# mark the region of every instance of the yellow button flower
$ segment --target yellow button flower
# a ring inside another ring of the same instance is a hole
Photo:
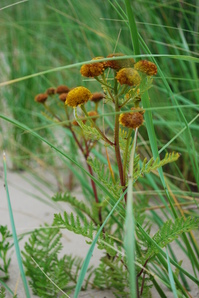
[[[66,99],[65,104],[74,108],[81,105],[85,103],[89,100],[92,95],[92,93],[86,88],[82,86],[80,86],[75,88],[70,91],[69,92]]]

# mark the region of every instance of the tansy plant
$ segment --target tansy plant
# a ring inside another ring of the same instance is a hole
[[[155,63],[145,60],[135,63],[134,59],[127,59],[122,53],[108,55],[107,59],[100,57],[93,58],[91,63],[82,65],[80,72],[83,77],[94,79],[99,83],[99,89],[93,93],[85,87],[81,86],[70,88],[64,85],[49,89],[45,92],[36,96],[35,101],[43,105],[51,119],[70,131],[78,149],[85,160],[92,188],[91,197],[88,204],[80,201],[69,193],[55,195],[53,199],[57,201],[63,201],[71,205],[74,209],[74,213],[55,214],[53,223],[54,229],[46,227],[35,231],[26,245],[24,255],[25,263],[34,293],[41,297],[57,297],[63,291],[68,293],[72,288],[76,287],[75,296],[81,287],[86,289],[88,284],[97,289],[111,288],[116,297],[133,297],[132,290],[139,297],[150,297],[150,289],[152,284],[164,298],[160,285],[161,281],[169,287],[168,282],[160,271],[168,269],[163,256],[165,252],[161,249],[185,232],[197,227],[199,221],[192,217],[184,218],[180,217],[173,221],[169,220],[150,238],[150,226],[146,219],[146,215],[143,208],[147,203],[146,199],[141,201],[137,196],[133,204],[128,200],[127,191],[129,184],[134,185],[139,178],[165,165],[178,159],[179,153],[168,153],[163,160],[141,160],[140,156],[135,149],[137,140],[138,131],[144,124],[144,110],[141,104],[142,94],[152,87],[153,77],[158,73]],[[99,249],[103,250],[103,255],[97,268],[90,268],[84,284],[80,281],[88,269],[75,257],[69,256],[59,257],[58,253],[62,247],[60,229],[65,228],[83,236],[92,243],[90,247],[96,242]],[[173,272],[173,278],[176,284],[177,291],[187,297],[186,291],[179,281],[176,273]],[[130,215],[135,221],[135,232],[125,221],[127,211],[131,210]],[[124,227],[132,233],[125,242],[128,249],[124,249]],[[103,160],[99,160],[93,152],[100,150],[107,157]],[[128,241],[130,237],[135,239],[135,250],[131,252],[131,246]],[[105,105],[109,107],[109,113],[102,113]],[[132,271],[135,275],[135,284],[132,288]],[[132,266],[129,256],[129,250],[134,260]],[[57,102],[56,108],[47,102]],[[133,176],[129,165],[133,161]],[[81,267],[80,279],[78,281],[78,275]],[[48,278],[44,275],[42,271],[48,273]],[[179,268],[178,263],[174,261],[174,265]],[[153,272],[157,272],[157,280]],[[49,262],[44,262],[45,258]],[[39,265],[40,269],[35,265]]]

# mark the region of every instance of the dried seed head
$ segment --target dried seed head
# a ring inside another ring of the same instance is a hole
[[[89,100],[92,95],[92,93],[86,88],[81,86],[73,89],[69,92],[66,99],[65,104],[74,108],[75,107],[79,106],[85,103]]]
[[[65,102],[67,97],[68,93],[63,93],[59,95],[59,99],[64,102]]]
[[[91,98],[89,99],[92,101],[96,103],[103,99],[105,96],[103,93],[99,92],[94,92],[96,93],[93,93]]]
[[[122,85],[125,84],[131,86],[136,86],[140,84],[141,80],[141,78],[138,72],[133,68],[123,68],[117,72],[116,78],[118,82]]]
[[[35,96],[35,101],[39,103],[43,103],[47,100],[48,96],[48,94],[44,93],[42,93]]]
[[[144,115],[145,111],[143,108],[137,107],[132,107],[131,110],[135,112],[133,113],[137,112],[141,114],[142,115]]]
[[[81,66],[80,73],[83,75],[81,76],[90,77],[96,77],[102,74],[103,74],[103,73],[105,69],[105,63],[103,62],[97,62],[95,63],[85,64]],[[97,60],[105,58],[103,57],[96,57],[91,60]]]
[[[105,66],[113,69],[118,70],[122,68],[126,68],[133,67],[135,63],[135,60],[131,58],[127,59],[120,59],[116,60],[106,61]],[[108,58],[112,58],[115,57],[126,56],[122,53],[116,53],[112,54],[110,54],[106,57]]]
[[[128,113],[124,113],[120,115],[119,120],[120,124],[124,126],[129,128],[136,129],[136,128],[141,126],[142,125],[144,121],[143,119],[143,115],[141,113],[137,112],[132,112]]]
[[[90,111],[89,113],[88,111],[88,116],[93,118],[91,119],[94,121],[96,121],[98,114],[96,111]]]
[[[46,92],[48,95],[52,95],[56,93],[56,89],[52,87],[51,87],[47,89]]]
[[[144,73],[149,76],[152,76],[157,74],[157,66],[152,62],[145,60],[141,60],[137,62],[134,66],[135,69],[139,71]]]
[[[60,94],[69,92],[71,90],[65,85],[61,85],[57,87],[56,92],[56,93]]]

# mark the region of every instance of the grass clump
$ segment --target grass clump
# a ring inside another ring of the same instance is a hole
[[[189,4],[182,8],[181,4],[137,2],[131,6],[129,0],[104,3],[104,8],[98,1],[86,3],[77,0],[78,5],[57,1],[56,7],[51,1],[44,8],[38,1],[37,6],[40,20],[22,21],[22,17],[29,12],[17,9],[17,27],[9,25],[10,34],[14,33],[16,28],[21,29],[15,40],[21,41],[25,35],[26,43],[20,45],[18,49],[26,49],[28,60],[24,55],[25,51],[18,55],[27,67],[17,68],[12,59],[13,48],[8,41],[11,56],[6,56],[13,72],[13,80],[1,83],[11,87],[3,87],[4,97],[7,91],[12,97],[18,87],[22,95],[14,99],[21,98],[17,108],[8,106],[10,115],[0,116],[7,123],[14,124],[14,140],[22,129],[26,133],[20,136],[20,142],[13,143],[19,159],[27,152],[27,162],[33,157],[50,166],[58,181],[59,188],[64,191],[59,192],[51,199],[55,202],[63,202],[63,212],[55,213],[52,225],[40,227],[33,232],[26,244],[23,253],[23,260],[33,293],[41,297],[68,297],[73,291],[74,297],[78,297],[81,290],[86,290],[90,286],[96,289],[111,289],[116,297],[149,297],[155,288],[160,297],[166,297],[162,287],[167,287],[175,297],[189,297],[188,291],[194,284],[198,286],[199,256],[198,244],[193,233],[199,227],[197,194],[199,185],[198,166],[198,138],[196,121],[198,117],[197,70],[198,59],[196,52],[197,35],[193,28],[197,23],[196,15]],[[70,255],[59,256],[63,249],[61,242],[61,229],[66,229],[84,237],[91,246],[84,260]],[[50,152],[52,148],[61,158],[61,168],[69,167],[72,181],[79,184],[84,200],[74,197],[72,182],[68,186],[68,191],[61,180],[60,163]],[[42,30],[37,34],[38,46],[34,54],[39,59],[33,72],[32,48],[27,41],[34,35],[33,24],[37,26],[42,24]],[[88,267],[95,246],[103,253],[97,268]],[[177,251],[183,251],[192,268],[191,273],[179,259],[172,243],[176,243]],[[104,22],[98,21],[99,27],[95,25],[99,16],[104,18]],[[49,37],[49,31],[56,33],[53,39]],[[48,35],[43,33],[48,22]],[[73,213],[67,211],[68,206],[72,207]],[[4,14],[5,19],[9,20],[9,14]],[[50,54],[45,58],[47,48]],[[21,163],[25,170],[27,163]],[[172,13],[175,18],[167,18]],[[26,98],[34,98],[36,103]],[[38,146],[38,141],[42,141],[42,146]],[[5,137],[4,147],[8,141]],[[34,114],[26,112],[34,110]],[[191,20],[189,14],[195,17]],[[91,20],[87,17],[90,12]],[[64,11],[71,11],[70,15]],[[33,142],[32,148],[28,145]]]

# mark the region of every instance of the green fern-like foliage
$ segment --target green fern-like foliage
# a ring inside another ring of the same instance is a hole
[[[33,293],[41,297],[56,297],[60,292],[59,288],[64,288],[70,280],[64,271],[65,265],[65,258],[59,259],[58,254],[62,248],[61,239],[62,235],[57,228],[49,227],[46,224],[42,229],[36,230],[32,233],[28,243],[25,244],[25,250],[26,251],[22,252],[24,259],[24,264],[27,270],[26,274],[31,278],[30,285],[33,289]],[[54,283],[54,284],[50,281],[51,279]],[[54,285],[56,283],[57,287]]]
[[[83,222],[78,215],[76,218],[72,212],[69,216],[66,211],[65,213],[64,211],[63,218],[61,214],[54,214],[54,221],[53,223],[55,226],[59,226],[60,228],[64,228],[77,234],[81,234],[81,235],[90,239],[93,240],[93,236],[95,231],[96,231],[96,227],[95,227],[93,222],[91,221],[89,222],[85,216]]]
[[[129,297],[129,293],[127,292],[125,288],[127,287],[128,283],[128,271],[121,262],[122,261],[118,259],[113,262],[113,260],[109,260],[106,258],[102,258],[99,266],[98,267],[95,272],[94,285],[102,289],[113,289],[113,293],[114,293],[116,297]]]
[[[104,164],[103,164],[96,158],[93,159],[89,158],[87,162],[90,165],[100,181],[109,191],[117,200],[121,195],[122,193],[122,188],[119,182],[120,181],[117,181],[114,183],[110,174],[109,168]]]
[[[91,220],[95,222],[95,218],[92,213],[92,211],[84,202],[80,201],[73,196],[72,197],[70,193],[56,193],[53,198],[51,199],[57,202],[64,202],[70,204],[75,210],[78,215],[82,218],[86,214]]]
[[[76,234],[80,234],[85,237],[91,240],[93,240],[94,236],[99,229],[99,226],[94,226],[93,222],[91,221],[89,222],[85,217],[83,221],[77,216],[75,217],[72,212],[69,216],[65,211],[63,216],[63,218],[61,214],[55,214],[54,216],[54,220],[53,224],[60,227],[61,228],[65,228],[75,233]],[[116,252],[114,248],[114,242],[112,238],[111,237],[110,238],[108,233],[101,233],[99,237],[97,242],[99,250],[100,249],[105,249],[108,254],[112,256],[113,256],[117,253]]]
[[[159,231],[151,238],[162,248],[176,239],[183,233],[196,229],[199,227],[199,218],[191,217],[187,217],[186,219],[183,217],[179,217],[181,218],[177,218],[174,222],[171,219],[165,222]],[[148,248],[147,252],[145,256],[145,259],[151,258],[157,254],[159,253],[159,251],[156,247],[156,246],[150,243],[148,246]]]
[[[84,124],[84,122],[78,117],[77,112],[75,109],[75,116],[76,120],[78,123],[80,127],[81,127],[85,137],[87,138],[85,139],[98,140],[102,139],[102,136],[101,135],[95,127],[92,127],[92,126],[91,122],[90,125]]]
[[[6,292],[4,287],[0,286],[0,298],[5,298],[6,296]]]
[[[147,174],[169,163],[176,161],[179,157],[180,156],[179,153],[171,152],[173,153],[166,154],[164,158],[165,159],[159,160],[159,158],[158,157],[155,161],[152,157],[147,163],[147,159],[144,159],[143,163],[141,168],[139,163],[137,163],[135,164],[134,169],[134,182],[140,177],[144,176],[144,174]]]
[[[52,226],[50,227],[46,225],[42,228],[34,231],[25,246],[25,251],[22,252],[24,260],[24,264],[26,268],[26,273],[30,278],[30,285],[32,289],[34,294],[44,298],[53,297],[53,298],[60,297],[64,293],[72,290],[75,286],[77,282],[78,276],[82,266],[83,262],[82,258],[76,257],[72,257],[72,255],[65,255],[61,258],[59,258],[59,254],[62,248],[61,239],[62,235],[58,229]],[[88,270],[88,276],[85,280],[83,287],[83,289],[86,289],[93,271],[92,266]]]

